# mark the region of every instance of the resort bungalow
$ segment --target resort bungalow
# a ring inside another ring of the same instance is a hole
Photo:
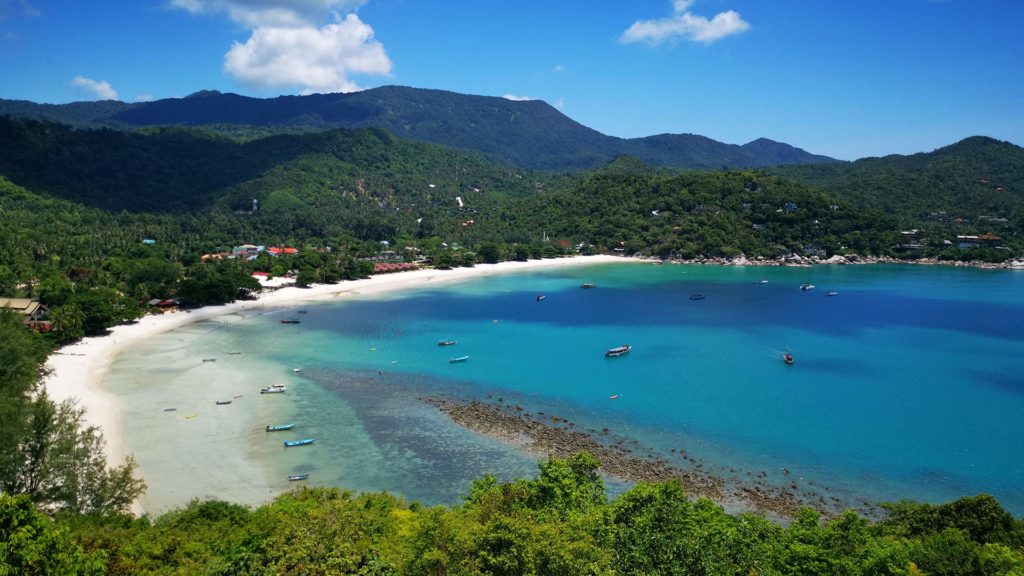
[[[151,307],[160,309],[164,313],[177,311],[180,305],[180,300],[176,299],[163,299],[155,298],[148,301],[147,305]]]
[[[22,317],[23,324],[39,332],[45,332],[50,330],[50,323],[40,319],[48,312],[47,307],[36,301],[30,299],[20,298],[0,298],[0,309],[6,309],[11,310]]]
[[[958,235],[956,243],[958,248],[973,248],[982,247],[991,248],[999,250],[1006,250],[1007,248],[1002,240],[999,236],[989,232],[979,236],[969,235]]]
[[[403,262],[393,263],[379,262],[373,264],[373,273],[376,274],[396,272],[415,269],[419,266],[415,263],[409,263]]]
[[[992,233],[986,233],[979,236],[978,240],[983,247],[995,248],[996,249],[1001,249],[1005,248],[1002,238]]]
[[[958,248],[964,249],[971,248],[976,248],[981,246],[981,243],[979,237],[975,235],[958,235],[956,243]]]
[[[259,246],[248,244],[244,245],[233,247],[231,252],[232,257],[239,258],[252,259],[265,250],[264,246]]]

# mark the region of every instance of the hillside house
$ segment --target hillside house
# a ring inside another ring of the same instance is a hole
[[[978,239],[981,245],[982,246],[997,249],[1004,249],[1006,248],[1001,237],[989,232],[979,236]]]
[[[975,235],[958,235],[956,241],[957,247],[961,249],[976,248],[982,246],[979,237]]]

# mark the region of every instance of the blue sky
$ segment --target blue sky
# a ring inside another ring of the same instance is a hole
[[[1024,145],[1024,0],[463,0],[0,0],[0,97],[54,103],[115,97],[125,101],[179,97],[204,88],[261,96],[360,89],[393,84],[486,95],[544,99],[578,122],[613,136],[634,137],[662,133],[694,133],[736,144],[764,136],[842,159],[930,150],[978,133]]]

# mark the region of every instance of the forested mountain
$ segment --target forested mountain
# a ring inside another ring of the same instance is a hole
[[[557,175],[538,175],[532,180],[525,171],[487,161],[481,155],[400,139],[380,129],[335,130],[306,134],[270,136],[243,143],[195,129],[165,128],[139,133],[108,129],[76,130],[56,123],[0,118],[0,174],[30,190],[111,211],[196,213],[215,204],[232,210],[249,209],[255,197],[266,211],[287,204],[297,207],[321,200],[344,198],[397,207],[455,206],[457,195],[476,200],[489,195],[526,195],[543,186],[535,178],[558,179]]]
[[[1005,237],[1024,238],[1021,234],[1024,229],[1024,148],[987,137],[975,136],[931,152],[906,156],[898,155],[862,159],[851,163],[813,166],[786,166],[773,169],[775,174],[802,182],[826,191],[857,205],[873,207],[900,215],[905,227],[949,228],[962,234],[993,232]]]
[[[513,101],[504,98],[466,95],[445,91],[389,86],[354,93],[322,94],[261,99],[204,90],[185,98],[174,98],[145,103],[100,102],[45,105],[22,101],[0,100],[0,115],[49,120],[91,127],[137,128],[151,126],[214,126],[234,132],[249,129],[262,133],[286,131],[316,131],[337,128],[380,128],[404,138],[481,152],[523,168],[554,170],[597,167],[624,153],[651,164],[684,168],[760,167],[791,163],[836,162],[829,158],[761,138],[742,146],[726,144],[693,134],[667,134],[645,138],[623,139],[607,136],[574,121],[543,101]]]
[[[51,346],[99,333],[144,314],[150,299],[176,298],[186,308],[245,298],[259,286],[250,273],[293,274],[298,286],[367,276],[374,267],[365,257],[416,258],[439,268],[591,251],[670,257],[891,254],[905,223],[935,219],[937,232],[955,233],[998,223],[1010,249],[927,247],[923,254],[952,259],[1005,259],[1024,248],[1020,215],[1022,149],[979,137],[927,154],[866,160],[849,165],[765,170],[696,171],[656,167],[623,155],[591,172],[539,173],[488,160],[484,155],[403,139],[379,128],[345,129],[236,138],[194,127],[92,130],[33,120],[0,118],[0,297],[32,297],[48,307],[45,334],[34,333],[10,312],[0,313],[0,553],[0,574],[238,574],[305,573],[414,574],[1019,574],[1024,563],[1024,525],[984,494],[945,504],[885,503],[886,517],[874,523],[851,512],[824,521],[812,510],[799,511],[787,527],[752,515],[729,515],[711,500],[690,500],[679,483],[639,484],[615,496],[607,495],[593,459],[584,454],[540,464],[538,477],[500,485],[492,476],[478,480],[458,507],[427,507],[382,494],[356,495],[336,489],[299,490],[255,510],[222,502],[196,502],[155,519],[124,514],[143,487],[131,459],[108,469],[100,433],[84,424],[81,410],[69,403],[55,404],[40,392],[41,365]],[[244,243],[295,246],[298,253],[249,259],[222,257],[232,246]],[[688,146],[686,138],[668,135],[646,141],[669,157]],[[761,140],[747,145],[781,160],[793,153],[786,145]],[[64,110],[82,118],[116,102]],[[931,215],[946,205],[947,216]]]

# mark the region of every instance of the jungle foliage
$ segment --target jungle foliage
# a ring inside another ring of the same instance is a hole
[[[582,453],[566,460],[552,459],[540,463],[537,477],[501,484],[488,475],[476,481],[461,505],[427,507],[383,493],[358,494],[338,489],[300,489],[277,497],[272,503],[253,509],[220,501],[197,502],[155,518],[118,515],[58,515],[53,523],[26,512],[24,501],[0,495],[0,527],[19,531],[27,521],[43,525],[42,539],[62,537],[65,553],[83,566],[76,573],[88,574],[97,563],[110,575],[191,574],[529,575],[625,575],[694,574],[717,575],[1010,575],[1024,570],[1024,522],[1005,513],[990,496],[976,496],[937,506],[900,502],[888,519],[872,523],[851,511],[827,520],[810,510],[801,511],[788,527],[751,514],[730,515],[708,499],[689,500],[678,482],[640,484],[612,499],[607,498],[596,460]],[[28,538],[7,554],[16,558],[27,548],[46,561],[57,550]]]

